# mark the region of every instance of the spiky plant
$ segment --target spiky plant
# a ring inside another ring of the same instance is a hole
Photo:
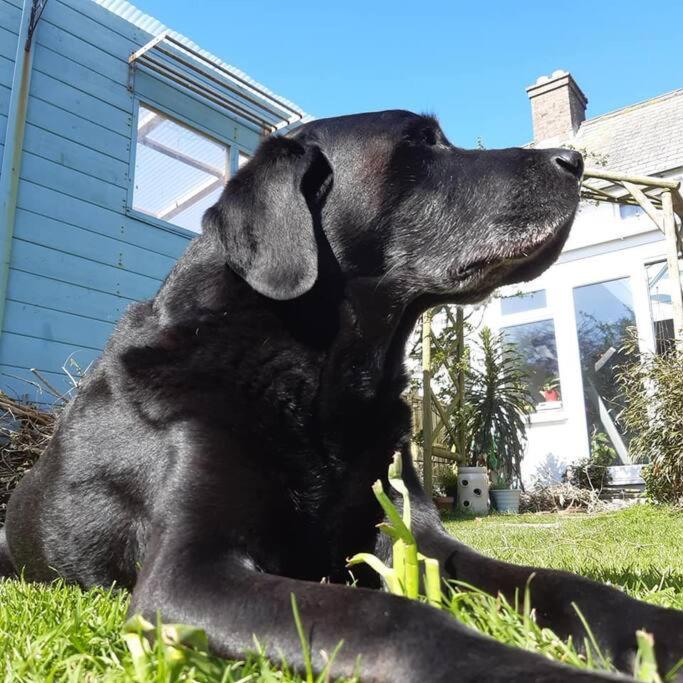
[[[480,331],[478,342],[479,363],[474,363],[470,371],[468,400],[472,406],[470,422],[472,464],[486,466],[495,473],[497,480],[493,483],[508,486],[521,478],[521,466],[526,440],[527,415],[533,411],[533,403],[529,392],[527,378],[519,352],[515,346],[505,341],[502,333],[494,334],[487,326]]]

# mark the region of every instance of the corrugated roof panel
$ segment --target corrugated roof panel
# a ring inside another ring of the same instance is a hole
[[[156,19],[146,14],[125,0],[92,0],[104,8],[150,34],[150,38],[168,30],[170,35],[187,47],[198,52],[207,60],[229,71],[237,77],[246,81],[251,85],[262,90],[285,106],[297,112],[305,120],[311,118],[298,105],[285,98],[274,93],[265,86],[259,83],[237,68],[225,62],[211,53],[205,50],[185,36],[175,31],[171,30]]]

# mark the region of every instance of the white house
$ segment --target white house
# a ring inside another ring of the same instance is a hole
[[[507,338],[518,343],[530,374],[530,389],[537,403],[529,428],[527,452],[523,465],[524,482],[560,477],[568,465],[589,454],[592,434],[605,433],[624,464],[629,463],[628,438],[620,422],[614,373],[627,326],[637,326],[641,350],[661,351],[673,336],[671,301],[663,235],[639,207],[583,202],[571,234],[558,262],[538,279],[502,292],[504,296],[487,304],[483,322],[504,331]],[[531,102],[535,147],[571,146],[587,154],[587,165],[601,165],[614,172],[683,179],[683,88],[591,119],[585,117],[587,98],[569,73],[558,71],[526,88]]]

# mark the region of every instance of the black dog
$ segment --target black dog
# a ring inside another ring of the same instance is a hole
[[[342,639],[343,645],[332,666],[333,676],[353,673],[359,656],[364,681],[545,681],[602,679],[477,636],[437,609],[376,591],[347,587],[346,558],[359,551],[389,553],[376,528],[382,517],[370,485],[385,475],[395,450],[403,452],[404,476],[414,498],[414,523],[421,551],[440,560],[444,575],[511,598],[528,583],[539,622],[582,643],[585,633],[572,603],[576,603],[602,644],[624,670],[629,670],[640,627],[654,633],[660,665],[667,671],[683,653],[683,613],[648,606],[602,585],[565,573],[506,564],[481,556],[447,535],[418,482],[408,454],[409,411],[401,396],[405,387],[404,344],[420,313],[437,302],[469,303],[480,299],[499,285],[534,278],[553,262],[565,241],[577,206],[582,157],[568,150],[467,151],[452,147],[432,118],[394,111],[317,121],[304,126],[290,138],[266,139],[251,161],[228,184],[219,202],[205,214],[203,234],[190,245],[153,301],[133,305],[123,317],[102,358],[63,415],[48,450],[11,498],[2,555],[29,579],[48,580],[58,575],[84,586],[116,583],[133,588],[131,611],[206,628],[214,651],[227,657],[243,657],[256,635],[272,657],[303,665],[290,604],[294,593],[318,668]],[[361,584],[377,588],[374,576],[360,575]]]

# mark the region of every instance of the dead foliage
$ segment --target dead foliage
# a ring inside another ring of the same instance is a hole
[[[30,469],[44,450],[54,430],[56,413],[44,411],[32,404],[19,402],[0,391],[0,526],[4,523],[6,507],[11,493],[27,470]]]
[[[531,491],[522,492],[520,500],[520,512],[545,512],[572,511],[593,512],[602,508],[604,504],[599,498],[597,491],[576,487],[569,482],[549,485],[539,485]]]

